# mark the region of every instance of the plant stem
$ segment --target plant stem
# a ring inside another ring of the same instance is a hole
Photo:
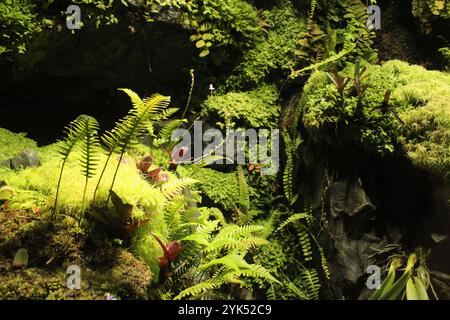
[[[108,194],[106,204],[107,207],[110,197],[110,192],[112,191],[118,171],[119,168],[122,161],[123,156],[125,151],[123,150],[121,153],[117,166],[115,170],[115,172],[113,178]]]
[[[82,219],[84,215],[85,205],[86,194],[88,182],[88,178],[86,175],[85,180],[85,184],[84,188],[82,201],[81,210],[79,218],[79,224],[80,224]]]
[[[103,168],[100,176],[95,189],[94,192],[93,198],[93,202],[95,201],[97,192],[101,181],[105,172],[107,166],[109,162],[110,158],[112,154],[112,152],[111,151],[108,155],[107,159]]]
[[[192,69],[190,70],[191,80],[191,84],[188,99],[183,113],[181,119],[184,119],[185,116],[188,108],[189,106],[193,91],[195,78],[194,77],[194,70]]]
[[[62,165],[61,168],[59,177],[58,182],[55,199],[53,211],[51,217],[51,223],[53,222],[54,216],[56,212],[57,208],[57,204],[59,193],[61,183],[64,167],[66,163],[67,159],[67,156],[64,160]]]

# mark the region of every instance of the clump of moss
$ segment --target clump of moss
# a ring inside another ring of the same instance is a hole
[[[37,145],[36,142],[26,137],[25,133],[16,134],[18,133],[13,133],[3,128],[0,128],[0,160],[5,160],[15,156],[19,153],[25,149],[29,148],[33,149],[37,149]]]
[[[419,66],[411,65],[394,59],[382,65],[369,66],[367,77],[363,82],[369,86],[362,99],[362,113],[357,114],[357,98],[354,94],[354,89],[348,86],[344,93],[344,101],[340,100],[337,90],[324,72],[317,72],[313,74],[305,87],[303,96],[299,104],[303,114],[302,123],[314,139],[323,140],[343,148],[349,145],[356,145],[365,151],[383,154],[404,150],[414,164],[445,176],[450,172],[450,75],[436,71],[429,71]],[[392,93],[388,105],[392,111],[379,109],[388,90]],[[400,117],[401,122],[395,119],[393,112]]]
[[[133,214],[138,217],[151,212],[156,213],[162,210],[165,200],[164,195],[156,188],[151,185],[145,180],[136,167],[134,159],[127,157],[122,160],[114,190],[124,202],[134,206]],[[50,199],[55,195],[61,162],[56,152],[56,145],[41,150],[42,160],[42,166],[35,168],[28,168],[19,172],[8,170],[2,170],[2,178],[10,186],[18,190],[31,190],[36,191],[46,196]],[[76,155],[70,156],[63,174],[59,199],[59,210],[71,215],[77,215],[81,209],[81,200],[83,196],[84,179]],[[103,179],[97,194],[97,204],[105,204],[118,159],[113,158],[108,165]],[[96,175],[92,178],[87,190],[87,195],[92,195],[101,170],[97,170]],[[99,164],[100,169],[106,160],[106,156],[101,154]],[[89,206],[93,200],[90,196],[87,205]]]
[[[49,225],[45,216],[41,218],[25,212],[9,212],[0,214],[0,260],[4,260],[0,265],[0,299],[104,299],[106,294],[110,293],[121,299],[147,299],[153,277],[152,273],[146,264],[138,260],[129,252],[119,247],[106,238],[103,232],[96,227],[81,229],[76,220],[68,216],[60,215],[56,218],[53,225]],[[76,265],[80,267],[81,273],[81,290],[69,290],[66,285],[68,275],[65,271],[69,265]],[[27,250],[29,259],[27,268],[23,270],[17,270],[12,267],[13,256],[20,247]]]
[[[179,168],[180,174],[183,175],[190,176],[200,181],[197,187],[206,197],[216,205],[226,211],[231,210],[239,203],[239,187],[237,177],[235,172],[225,173],[208,168],[193,168],[188,167],[184,168]]]
[[[213,95],[204,102],[202,112],[206,115],[216,114],[223,120],[225,125],[229,128],[234,127],[269,128],[277,126],[277,122],[280,112],[280,107],[277,102],[278,98],[278,91],[274,85],[263,85],[254,90],[246,92],[231,92],[224,94]]]

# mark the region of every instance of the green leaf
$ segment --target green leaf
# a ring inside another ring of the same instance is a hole
[[[196,46],[197,48],[201,48],[205,47],[206,43],[204,42],[206,41],[200,40],[196,42]]]
[[[18,268],[25,268],[28,264],[28,254],[26,249],[20,248],[16,253],[13,262],[13,267]]]
[[[213,35],[208,33],[204,33],[206,34],[203,34],[202,39],[206,41],[211,40],[213,39]]]
[[[13,189],[11,187],[7,186],[4,186],[0,188],[0,201],[2,201],[9,200],[15,193]]]
[[[210,53],[208,49],[206,49],[202,51],[199,55],[200,58],[206,57]]]

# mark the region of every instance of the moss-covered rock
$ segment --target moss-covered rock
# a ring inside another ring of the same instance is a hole
[[[254,90],[246,92],[231,92],[224,94],[219,94],[211,96],[204,102],[202,111],[204,115],[218,115],[225,125],[230,128],[233,127],[268,128],[276,127],[280,111],[280,107],[277,102],[278,98],[278,91],[274,85],[263,85]]]
[[[3,128],[0,128],[0,161],[9,159],[15,156],[21,152],[25,149],[37,149],[37,145],[36,142],[26,137],[26,133],[17,134]]]
[[[235,172],[226,173],[207,168],[180,168],[181,175],[191,176],[201,182],[197,185],[201,192],[217,206],[225,210],[232,210],[234,206],[239,203],[239,187],[237,177]]]
[[[442,72],[426,70],[422,67],[395,60],[382,64],[368,67],[367,76],[363,81],[368,87],[361,101],[362,110],[358,110],[358,100],[353,86],[348,85],[344,91],[343,101],[337,89],[324,72],[317,72],[313,74],[305,87],[300,103],[300,107],[303,114],[303,124],[313,139],[326,142],[342,148],[355,147],[371,152],[382,154],[404,151],[415,165],[444,176],[450,172],[450,75]],[[388,90],[391,94],[387,109],[382,107],[385,95]],[[401,119],[396,119],[396,115]]]
[[[147,299],[153,277],[152,273],[146,264],[136,259],[132,254],[121,248],[114,245],[102,235],[101,230],[95,230],[96,237],[80,229],[76,220],[60,215],[51,227],[45,219],[40,219],[24,212],[13,212],[0,215],[0,293],[0,299],[104,299],[108,293],[122,299]],[[67,288],[67,280],[69,275],[66,271],[69,265],[75,265],[80,268],[81,290]],[[19,248],[24,248],[28,251],[29,260],[28,267],[22,270],[13,268],[12,263],[14,255]]]

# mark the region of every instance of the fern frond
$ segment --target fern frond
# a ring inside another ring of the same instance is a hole
[[[92,117],[88,116],[83,116],[83,138],[81,141],[81,154],[80,163],[82,170],[82,175],[89,179],[93,177],[99,161],[99,145],[100,147],[98,136],[99,125],[96,119]]]
[[[80,115],[66,127],[65,131],[67,136],[64,140],[60,141],[60,145],[58,149],[58,154],[62,157],[63,161],[60,172],[57,186],[54,205],[51,217],[51,221],[53,221],[57,208],[58,197],[61,184],[62,177],[65,165],[70,155],[75,149],[80,141],[84,139],[84,140],[88,139],[91,143],[94,139],[95,132],[98,128],[98,125],[95,119],[89,116],[85,115]],[[94,160],[92,158],[92,162],[84,168],[87,174],[88,174],[93,167]],[[86,136],[87,131],[91,135]],[[87,152],[91,154],[92,149]],[[88,157],[85,154],[83,157],[84,158]]]
[[[216,289],[222,286],[223,282],[217,279],[213,278],[210,279],[202,282],[201,282],[180,292],[174,299],[175,300],[180,300],[185,297],[190,296],[196,296],[204,292]]]
[[[129,89],[118,89],[124,92],[130,97],[133,106],[126,116],[117,122],[115,127],[111,131],[107,131],[102,137],[102,140],[109,149],[108,155],[94,192],[94,200],[99,186],[105,172],[107,165],[113,153],[120,153],[120,158],[115,171],[110,188],[112,190],[122,158],[125,152],[138,144],[138,139],[145,134],[149,124],[157,118],[157,114],[162,112],[170,103],[170,97],[163,96],[158,94],[153,95],[148,98],[141,100],[138,95]],[[107,201],[109,201],[109,195]]]
[[[298,195],[294,196],[293,193],[293,180],[294,162],[294,158],[297,151],[301,143],[301,139],[299,135],[293,142],[287,130],[285,128],[282,132],[282,136],[285,143],[285,147],[286,163],[283,174],[283,187],[286,198],[292,206],[297,201]]]
[[[260,265],[254,264],[247,264],[247,268],[240,268],[240,269],[233,272],[231,274],[237,277],[243,276],[245,277],[260,278],[265,279],[269,281],[281,284],[275,277],[273,277],[269,271]]]
[[[300,299],[303,300],[310,300],[309,294],[304,292],[288,279],[287,280],[284,284],[288,289]]]
[[[310,23],[312,20],[314,16],[315,11],[317,3],[317,0],[311,0],[311,1],[308,14],[308,22]]]
[[[330,273],[328,266],[328,263],[326,258],[325,255],[323,248],[319,245],[318,244],[318,249],[321,260],[321,266],[325,276],[328,280],[331,278]]]
[[[281,222],[280,226],[274,231],[277,232],[289,224],[302,219],[307,219],[308,215],[309,214],[303,213],[298,213],[292,215],[282,223]]]
[[[165,198],[171,199],[180,194],[184,188],[188,186],[199,182],[198,180],[191,178],[174,178],[163,184],[161,188],[162,193],[167,197]]]
[[[317,300],[319,297],[319,291],[321,286],[320,284],[320,280],[317,271],[314,269],[308,269],[304,268],[301,272],[300,274],[300,278],[302,282],[302,288],[305,292],[308,298],[312,300]]]
[[[346,47],[343,48],[340,52],[325,59],[317,63],[311,65],[302,69],[293,71],[289,77],[292,79],[294,79],[301,75],[305,72],[307,71],[316,70],[323,66],[328,65],[335,62],[339,60],[348,54],[356,48],[356,43],[351,43],[349,42]]]
[[[300,231],[298,235],[300,244],[301,245],[302,251],[305,261],[311,261],[312,259],[312,248],[308,230],[303,226],[301,231]]]
[[[264,229],[264,227],[263,226],[255,225],[246,225],[242,226],[234,225],[228,225],[223,228],[220,231],[216,237],[216,239],[227,238],[245,237],[253,234]]]
[[[161,128],[159,132],[159,137],[157,140],[157,144],[165,143],[169,141],[170,141],[171,136],[174,131],[179,128],[180,125],[187,122],[187,120],[185,119],[174,119]]]
[[[234,270],[239,270],[242,268],[248,268],[249,264],[239,255],[234,254],[230,254],[223,257],[216,259],[214,259],[205,264],[201,265],[199,269],[201,270],[205,270],[213,266],[218,265],[222,265]]]
[[[207,246],[203,251],[208,253],[209,252],[217,251],[222,249],[235,250],[243,250],[243,251],[259,246],[263,245],[268,244],[268,240],[258,237],[247,237],[245,238],[239,239],[227,238],[215,239],[210,243]]]

